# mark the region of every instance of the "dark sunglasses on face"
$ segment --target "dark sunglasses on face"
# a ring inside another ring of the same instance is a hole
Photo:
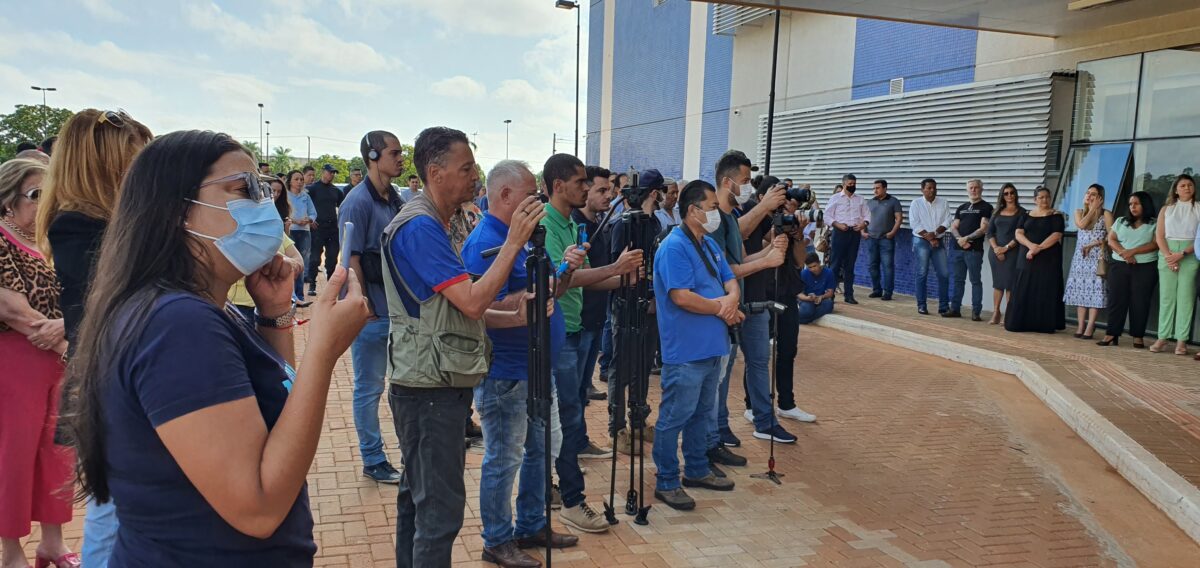
[[[270,176],[265,176],[255,172],[242,172],[232,175],[202,183],[195,189],[199,189],[207,186],[225,183],[233,181],[242,181],[248,196],[251,200],[258,202],[271,199],[272,195],[269,185],[271,181],[278,181],[278,179]]]
[[[1015,192],[1009,191],[1005,191],[1004,193],[1003,191],[1003,196],[1015,196],[1016,194]]]
[[[98,122],[102,124],[106,123],[118,128],[123,128],[133,119],[124,111],[119,109],[116,111],[104,111],[98,118]]]

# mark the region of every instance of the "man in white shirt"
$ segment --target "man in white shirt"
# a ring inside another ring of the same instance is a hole
[[[938,280],[939,314],[949,312],[949,278],[947,249],[943,237],[952,222],[952,214],[946,200],[937,196],[937,185],[935,179],[927,178],[921,182],[923,197],[913,200],[910,206],[910,222],[913,233],[913,250],[917,260],[916,297],[919,315],[928,315],[927,302],[927,277],[931,260]]]
[[[831,246],[831,257],[830,267],[835,275],[843,279],[844,300],[848,304],[858,304],[854,297],[855,266],[861,241],[861,233],[867,230],[870,219],[870,213],[866,202],[862,196],[855,195],[856,187],[856,177],[852,174],[846,174],[843,178],[843,191],[832,196],[825,211],[826,220],[833,228]]]

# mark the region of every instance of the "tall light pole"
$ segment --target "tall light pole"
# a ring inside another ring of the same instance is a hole
[[[509,157],[509,126],[513,120],[507,119],[503,121],[506,126],[506,159],[510,158]]]
[[[262,149],[264,145],[263,132],[263,115],[264,103],[257,103],[260,113],[260,159],[262,155]]]
[[[581,15],[582,9],[579,2],[568,0],[556,0],[555,6],[561,9],[572,10],[576,10],[577,20],[577,30],[576,73],[575,116],[575,138],[574,151],[575,155],[579,156],[579,120],[580,76],[581,36]]]
[[[48,110],[46,98],[46,93],[58,90],[54,87],[31,86],[31,89],[37,91],[41,91],[43,100],[42,104],[43,124],[43,131],[42,138],[44,139],[49,137]]]
[[[311,136],[306,136],[307,142],[307,151],[306,166],[311,160]]]
[[[270,163],[269,133],[270,121],[265,121],[266,129],[266,140],[265,138],[266,146],[265,151],[266,155],[266,159],[264,161]]]

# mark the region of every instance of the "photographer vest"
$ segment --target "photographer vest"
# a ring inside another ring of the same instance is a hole
[[[486,376],[492,353],[484,321],[468,318],[442,294],[436,293],[423,302],[419,299],[396,268],[390,244],[397,231],[412,219],[423,216],[439,219],[438,212],[424,192],[405,205],[384,231],[382,251],[392,277],[383,278],[389,313],[389,329],[387,374],[390,383],[413,388],[473,388]],[[410,317],[402,300],[401,292],[420,305],[418,317]],[[456,255],[460,255],[462,249],[453,245]],[[396,288],[397,281],[403,290]],[[452,237],[447,233],[447,242]]]

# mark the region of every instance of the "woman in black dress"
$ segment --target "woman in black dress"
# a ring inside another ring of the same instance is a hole
[[[1002,187],[993,215],[988,225],[987,236],[990,247],[988,253],[994,292],[994,306],[993,315],[989,323],[993,325],[1001,323],[1003,319],[1002,307],[1005,299],[1011,300],[1011,293],[1016,274],[1018,255],[1015,250],[1019,245],[1015,237],[1018,222],[1027,211],[1019,205],[1018,192],[1013,184],[1005,183]]]
[[[1051,207],[1050,190],[1039,186],[1035,191],[1036,209],[1020,217],[1015,237],[1020,244],[1018,255],[1017,272],[1008,311],[1005,318],[1005,330],[1017,332],[1028,331],[1051,333],[1065,328],[1065,309],[1062,299],[1064,286],[1062,271],[1062,249],[1061,242],[1065,228],[1065,221],[1063,215]]]

